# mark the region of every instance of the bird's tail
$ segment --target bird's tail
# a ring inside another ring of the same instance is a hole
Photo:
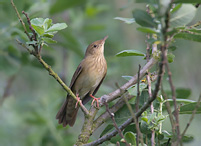
[[[79,106],[76,108],[75,109],[76,102],[73,98],[68,95],[66,100],[63,104],[59,111],[58,112],[56,116],[56,119],[58,119],[58,123],[61,124],[63,124],[63,128],[64,127],[68,125],[70,125],[72,127],[74,125],[76,118],[77,113],[79,108]]]

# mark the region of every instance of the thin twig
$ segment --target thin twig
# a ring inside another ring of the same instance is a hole
[[[189,121],[186,126],[182,134],[181,133],[181,137],[180,142],[178,139],[177,144],[180,143],[181,139],[182,141],[182,136],[183,138],[185,134],[189,127],[191,123],[194,118],[195,115],[197,111],[200,106],[201,98],[201,93],[200,95],[194,110],[193,111],[190,119],[189,120]]]
[[[24,31],[29,39],[31,39],[31,38],[26,28],[25,24],[22,19],[13,1],[14,0],[11,0],[11,4],[13,7],[17,15],[17,16],[21,23],[23,27]]]
[[[13,74],[15,75],[10,76],[7,81],[3,94],[2,98],[0,100],[0,105],[2,105],[5,99],[10,95],[10,91],[14,81],[16,78],[17,74]]]
[[[60,85],[65,89],[63,90],[66,90],[68,94],[74,98],[74,99],[78,101],[78,100],[74,94],[71,90],[61,79],[52,69],[51,66],[48,65],[42,58],[39,54],[37,54],[29,49],[30,48],[26,47],[26,45],[20,42],[18,42],[21,46],[25,48],[30,54],[34,55],[43,66],[49,73],[49,75],[50,75],[55,78]],[[83,112],[87,115],[89,114],[89,113],[85,106],[80,102],[78,102]],[[18,39],[17,41],[19,41]]]
[[[172,128],[172,132],[175,133],[175,120],[174,120],[170,105],[169,101],[166,99],[168,99],[166,94],[165,93],[163,89],[163,86],[161,86],[161,91],[163,96],[165,100],[165,104],[169,117]]]
[[[140,73],[141,67],[139,63],[138,75],[137,84],[137,94],[135,106],[136,110],[137,113],[139,109],[139,103],[140,93],[139,89],[140,83],[140,77],[139,79],[140,75]],[[141,137],[141,132],[140,131],[138,118],[136,118],[135,121],[136,131],[137,129],[136,133],[137,131],[136,142],[137,146],[139,146],[139,140]]]
[[[161,62],[159,64],[159,69],[158,74],[157,81],[155,85],[155,88],[153,93],[152,98],[151,98],[140,108],[138,112],[136,112],[135,116],[136,118],[140,116],[141,116],[141,115],[150,105],[156,98],[163,78],[164,72],[164,54],[166,53],[162,53],[161,56]],[[97,145],[103,143],[103,142],[108,140],[115,136],[118,132],[116,129],[115,130],[104,136],[93,142],[86,144],[84,145],[86,146],[90,146]],[[120,126],[119,127],[120,130],[122,130],[127,126],[133,122],[133,118],[130,118]],[[166,50],[163,48],[167,46],[161,46],[161,50]],[[95,120],[97,121],[97,119],[100,120],[101,120],[100,117]],[[117,90],[115,91],[118,91],[120,93],[119,89]],[[102,120],[104,119],[105,120],[103,117]],[[141,71],[142,73],[142,70]]]
[[[38,60],[49,73],[50,75],[54,77],[57,81],[64,89],[65,90],[66,90],[68,94],[74,98],[74,99],[78,101],[78,100],[74,94],[71,90],[61,79],[52,69],[42,58],[38,52],[38,45],[34,45],[34,47],[33,45],[34,51],[30,49],[24,44],[18,40],[15,41],[19,42],[17,43],[27,50],[30,54],[35,56]],[[33,34],[34,38],[34,40],[36,40],[37,42],[36,34],[32,26],[31,25],[30,19],[28,15],[28,14],[23,11],[22,13],[26,16],[28,24],[29,24],[29,27]],[[23,27],[25,31],[26,34],[27,31],[25,25],[21,18],[17,9],[14,3],[13,4],[13,0],[11,0],[11,3],[15,10],[17,14],[18,18],[23,26]],[[84,105],[80,102],[78,102],[81,108],[85,115],[89,115],[89,112]],[[28,36],[30,40],[32,40],[29,35],[26,36]]]
[[[31,38],[30,37],[30,41],[32,41],[32,37],[34,41],[37,41],[37,35],[33,27],[32,27],[30,19],[27,13],[23,11],[22,10],[22,14],[24,14],[27,20],[29,27],[29,28],[32,32],[33,34]],[[38,55],[39,52],[41,52],[42,46],[41,44],[37,45],[39,44],[36,45],[34,44],[32,45],[35,50],[35,51]]]
[[[116,122],[114,118],[114,113],[110,112],[110,110],[107,102],[103,103],[105,104],[106,110],[109,114],[112,120],[114,126],[118,132],[121,138],[124,139],[126,145],[129,146],[129,145],[124,136],[122,133],[122,132],[118,127]]]
[[[107,100],[105,101],[110,102],[121,96],[124,92],[125,94],[126,89],[127,89],[131,86],[137,83],[138,75],[137,73],[136,75],[134,75],[132,79],[131,79],[126,83],[122,86],[121,85],[121,89],[122,90],[118,89],[112,92],[107,95],[104,95],[101,97],[100,104],[103,105],[102,99],[106,98]],[[158,60],[152,57],[140,71],[140,78],[139,76],[140,80],[147,72],[147,70],[151,69],[153,66]]]
[[[143,136],[141,132],[139,127],[139,123],[135,122],[137,121],[137,119],[134,113],[130,104],[129,103],[127,98],[123,95],[124,99],[124,101],[125,101],[130,113],[131,113],[131,117],[132,117],[134,122],[136,126],[136,130],[139,136],[139,139],[141,143],[141,145],[144,145]]]

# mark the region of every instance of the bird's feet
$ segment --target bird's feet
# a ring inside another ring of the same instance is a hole
[[[77,101],[75,107],[76,109],[78,105],[78,101],[81,105],[82,103],[82,102],[80,98],[79,97],[78,98],[79,94],[76,94],[76,97]]]
[[[96,102],[96,104],[99,109],[99,101],[97,101],[101,99],[99,98],[94,97],[91,93],[90,96],[91,98],[92,96],[93,100],[91,104],[92,106],[95,100]]]

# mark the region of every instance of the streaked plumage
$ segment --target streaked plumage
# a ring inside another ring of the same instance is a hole
[[[90,44],[87,49],[85,55],[84,59],[81,62],[77,68],[72,78],[71,82],[70,87],[74,94],[79,96],[82,101],[83,104],[85,104],[91,99],[90,94],[95,95],[104,79],[107,71],[107,65],[106,61],[104,57],[104,45],[105,41],[107,38],[107,36],[100,40],[96,41]],[[57,114],[55,118],[59,120],[58,123],[60,124],[62,123],[64,127],[69,124],[70,126],[74,125],[79,107],[75,107],[77,101],[72,98],[71,96],[67,95],[67,97],[61,108]]]

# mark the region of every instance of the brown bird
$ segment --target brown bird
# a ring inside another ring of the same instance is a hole
[[[94,97],[99,88],[103,81],[106,75],[107,69],[107,64],[104,55],[104,46],[105,40],[109,37],[107,36],[100,40],[96,41],[90,44],[86,50],[84,59],[81,62],[77,68],[73,76],[70,84],[70,88],[74,94],[75,94],[78,99],[81,99],[82,103],[85,104],[92,98],[93,98],[92,105],[95,100],[97,102],[97,106],[99,106],[98,102],[98,98]],[[63,127],[64,127],[69,124],[71,127],[74,125],[79,107],[78,105],[77,107],[77,102],[74,98],[69,95],[67,95],[67,97],[65,101],[60,109],[57,114],[55,118],[59,120],[58,123],[61,124],[63,123]]]

